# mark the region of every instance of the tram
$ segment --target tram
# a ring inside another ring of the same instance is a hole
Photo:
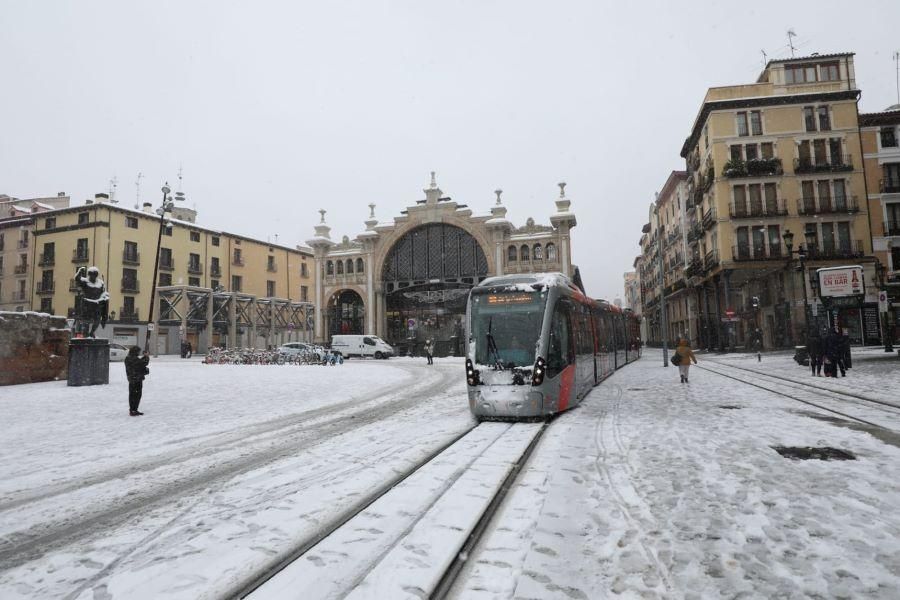
[[[596,385],[615,371],[640,357],[639,318],[606,302],[589,298],[567,277],[560,273],[545,274],[497,276],[485,279],[470,291],[466,313],[466,376],[470,410],[478,420],[540,418],[574,407]]]

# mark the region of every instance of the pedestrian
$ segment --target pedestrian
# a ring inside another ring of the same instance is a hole
[[[428,338],[425,343],[424,348],[427,359],[427,365],[433,365],[433,355],[434,347],[432,339]]]
[[[812,376],[821,376],[823,357],[822,341],[818,334],[814,333],[807,338],[807,351],[809,358],[809,363]]]
[[[141,350],[139,346],[132,346],[125,360],[126,376],[127,376],[129,391],[129,412],[130,416],[140,416],[144,414],[138,410],[142,395],[142,387],[145,376],[149,374],[149,354],[145,351],[140,355]]]
[[[845,376],[845,368],[843,362],[844,349],[842,336],[838,333],[836,329],[832,329],[829,333],[825,341],[824,356],[825,354],[825,377],[836,377],[839,369],[841,372],[841,377]]]
[[[841,336],[842,340],[842,346],[843,350],[842,355],[842,363],[845,368],[848,369],[852,368],[852,364],[851,347],[849,335],[845,329],[845,333]]]
[[[758,362],[761,362],[761,351],[763,348],[763,335],[760,329],[758,327],[753,334],[753,348],[757,355]]]
[[[187,343],[186,341],[187,358],[191,358],[193,349],[190,341],[188,341]]]
[[[678,367],[681,380],[681,383],[688,383],[689,370],[691,361],[695,364],[697,364],[697,360],[688,342],[687,338],[681,338],[678,342],[676,352],[676,356],[678,356]]]

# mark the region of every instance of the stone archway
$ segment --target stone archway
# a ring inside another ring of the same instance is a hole
[[[335,335],[344,334],[365,334],[365,303],[359,293],[351,289],[343,289],[332,294],[327,305],[325,326],[328,339]]]
[[[440,355],[455,355],[461,353],[461,339],[463,334],[465,307],[469,289],[488,276],[489,262],[481,244],[469,231],[454,224],[439,222],[422,225],[409,229],[391,245],[381,265],[380,286],[384,293],[384,306],[386,321],[385,337],[396,349],[399,354],[419,354],[426,340],[431,338],[435,343],[435,354]]]

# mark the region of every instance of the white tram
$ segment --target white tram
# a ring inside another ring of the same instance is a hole
[[[590,299],[565,276],[559,273],[528,275],[511,275],[487,278],[470,291],[466,315],[466,374],[470,409],[477,419],[507,419],[538,418],[565,410],[577,404],[592,388],[619,368],[640,357],[639,320],[629,311],[624,311],[605,302]]]

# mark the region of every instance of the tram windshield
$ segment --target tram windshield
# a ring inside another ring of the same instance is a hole
[[[546,302],[546,292],[506,292],[493,294],[473,295],[471,311],[470,348],[474,345],[474,359],[477,364],[492,365],[501,365],[504,369],[516,367],[532,366],[536,358],[536,349],[541,332]]]

